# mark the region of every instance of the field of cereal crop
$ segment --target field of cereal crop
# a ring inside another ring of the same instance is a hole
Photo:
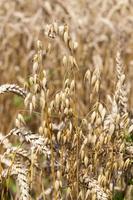
[[[61,0],[0,0],[0,200],[36,200],[133,200],[133,0],[69,0],[65,1]]]

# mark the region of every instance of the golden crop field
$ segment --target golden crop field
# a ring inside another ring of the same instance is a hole
[[[133,0],[127,0],[16,0],[0,0],[0,200],[133,200]]]

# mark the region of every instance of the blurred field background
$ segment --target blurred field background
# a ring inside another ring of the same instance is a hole
[[[46,38],[45,31],[47,24],[56,23],[59,25],[68,25],[71,36],[73,40],[78,42],[78,48],[75,53],[75,57],[78,64],[78,70],[76,69],[74,73],[77,81],[76,102],[75,102],[78,114],[81,118],[89,112],[91,106],[88,102],[89,100],[88,96],[89,90],[83,83],[85,74],[88,68],[92,72],[95,68],[99,67],[101,71],[101,83],[99,96],[94,95],[93,100],[95,103],[99,97],[102,103],[103,102],[107,109],[110,109],[110,104],[107,95],[113,95],[116,84],[116,54],[118,49],[120,48],[122,52],[122,59],[124,63],[124,72],[126,76],[126,80],[128,93],[128,111],[131,118],[133,117],[133,34],[133,0],[94,0],[68,0],[66,1],[60,0],[0,0],[0,84],[13,83],[23,86],[25,82],[32,72],[33,61],[33,57],[36,51],[36,41],[40,40],[44,48],[43,57],[43,65],[48,74],[51,100],[57,92],[62,88],[62,84],[67,76],[71,78],[72,74],[69,68],[65,68],[62,62],[63,56],[68,53],[69,50],[65,48],[64,44],[60,38]],[[32,130],[37,130],[39,122],[37,113],[31,117],[27,111],[23,107],[23,101],[18,97],[11,94],[0,96],[0,132],[7,134],[13,126],[15,120],[18,113],[23,114],[25,120]],[[52,49],[50,54],[47,58],[45,50],[49,42],[52,44]],[[125,200],[129,200],[133,199],[131,192]],[[115,199],[125,199],[120,197],[119,197]]]

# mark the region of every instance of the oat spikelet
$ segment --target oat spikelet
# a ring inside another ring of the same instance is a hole
[[[11,92],[23,97],[24,99],[26,97],[27,93],[24,89],[15,84],[4,84],[0,86],[0,94]]]

